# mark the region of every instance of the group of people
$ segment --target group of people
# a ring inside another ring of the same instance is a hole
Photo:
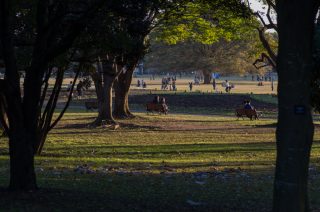
[[[77,98],[80,99],[82,98],[82,96],[84,88],[84,82],[83,84],[82,80],[80,80],[76,87],[77,94]],[[67,86],[67,91],[70,92],[72,88],[73,82],[74,81],[70,81],[68,85]],[[71,95],[73,98],[73,91]]]
[[[146,82],[142,79],[141,78],[141,82],[138,78],[137,83],[137,87],[139,87],[146,88],[147,86]]]
[[[161,86],[161,90],[164,90],[169,89],[171,92],[171,90],[175,91],[177,90],[176,83],[176,76],[172,76],[174,77],[163,77],[162,80]]]
[[[272,78],[274,77],[270,76],[264,76],[256,75],[256,81],[260,82],[261,81],[272,81]],[[251,78],[252,78],[252,80],[253,82],[255,78],[253,74]]]
[[[91,87],[92,81],[89,77],[84,77],[86,78],[81,79],[75,87],[75,90],[77,95],[76,95],[78,99],[81,99],[83,95],[83,91],[86,90],[87,90]],[[72,82],[71,80],[67,86],[67,92],[70,92],[73,88],[74,84],[73,80]],[[72,97],[73,97],[73,92],[71,93]]]
[[[202,77],[196,75],[194,78],[194,84],[196,85],[200,85],[200,81],[202,81]]]

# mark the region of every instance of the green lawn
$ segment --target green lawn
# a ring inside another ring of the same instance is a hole
[[[147,115],[143,113],[137,113],[137,119],[121,121],[121,128],[115,131],[102,127],[94,129],[88,128],[88,124],[94,119],[95,113],[73,113],[69,112],[49,136],[42,155],[36,157],[36,167],[40,191],[33,193],[16,194],[3,191],[0,200],[0,211],[113,211],[227,211],[271,211],[273,171],[275,162],[275,120],[271,118],[253,121],[245,120],[239,120],[227,114],[221,113],[214,115],[188,115],[184,114],[154,115]],[[310,188],[311,208],[320,210],[320,198],[318,170],[320,166],[320,131],[316,128],[315,139],[312,153],[310,177]],[[8,184],[8,158],[7,142],[3,138],[0,142],[0,187],[5,188]]]

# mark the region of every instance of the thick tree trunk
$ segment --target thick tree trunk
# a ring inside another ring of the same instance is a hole
[[[93,123],[92,125],[96,126],[100,126],[104,123],[109,124],[114,124],[116,123],[113,117],[112,110],[112,89],[115,78],[114,76],[110,76],[104,73],[103,82],[102,81],[101,75],[100,77],[98,73],[95,73],[92,77],[95,85],[98,103],[98,115],[96,119]]]
[[[134,68],[132,68],[121,74],[115,82],[114,88],[115,90],[115,100],[114,113],[115,117],[120,118],[130,118],[134,117],[129,108],[129,99],[128,101],[130,87],[132,80],[132,79]]]
[[[311,0],[307,0],[303,2],[296,0],[287,0],[283,1],[277,0],[277,6],[279,37],[279,50],[277,62],[277,68],[279,76],[278,96],[279,98],[279,109],[278,122],[276,134],[277,146],[277,156],[274,186],[274,194],[273,211],[308,211],[308,197],[307,193],[308,175],[308,167],[314,130],[310,102],[310,87],[312,67],[312,47],[314,23],[315,14],[317,10],[315,3]]]
[[[207,71],[203,71],[204,79],[204,84],[210,84],[211,80],[212,76],[211,78],[211,72]]]
[[[107,123],[114,124],[116,123],[113,117],[112,110],[112,102],[113,104],[112,97],[112,90],[115,78],[116,77],[112,76],[105,74],[104,77],[103,96],[104,94],[104,105],[105,109],[104,114],[104,119],[106,122]]]
[[[7,112],[9,127],[8,133],[9,139],[10,169],[10,183],[9,188],[13,190],[34,190],[37,188],[34,167],[34,162],[33,141],[29,135],[28,130],[25,126],[27,126],[28,121],[25,116],[23,108],[20,87],[20,78],[16,61],[15,53],[15,49],[13,45],[10,26],[10,20],[12,8],[10,8],[9,1],[1,1],[0,6],[0,28],[1,26],[0,34],[3,59],[5,63],[6,73],[6,82],[4,92],[7,105]],[[32,110],[37,110],[35,106]]]
[[[36,141],[36,129],[31,129],[30,123],[28,119],[26,119],[26,114],[28,111],[24,110],[21,102],[20,93],[20,87],[16,86],[11,86],[9,83],[5,90],[6,101],[8,105],[7,112],[9,123],[9,131],[8,129],[9,143],[10,167],[10,180],[9,189],[14,190],[23,190],[28,191],[37,189],[36,178],[34,167],[34,145]],[[32,110],[36,111],[37,107]]]
[[[10,183],[9,188],[12,190],[24,190],[28,191],[37,189],[36,181],[36,177],[34,169],[34,152],[33,141],[26,139],[29,137],[24,129],[21,129],[17,131],[11,131],[9,135],[9,141],[10,163]]]

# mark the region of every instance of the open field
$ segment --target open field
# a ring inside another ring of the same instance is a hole
[[[270,211],[272,196],[272,185],[275,160],[275,115],[271,115],[260,120],[253,121],[245,120],[238,120],[229,112],[217,110],[209,116],[200,114],[210,114],[205,107],[198,107],[198,115],[182,111],[185,114],[153,115],[148,115],[144,112],[136,113],[136,119],[120,121],[121,127],[116,131],[102,127],[94,129],[88,128],[88,124],[95,119],[96,112],[86,112],[82,109],[72,110],[67,113],[59,125],[50,133],[42,155],[36,157],[36,167],[40,189],[38,192],[21,194],[9,193],[2,189],[0,201],[1,211],[147,211]],[[317,124],[311,160],[310,177],[310,190],[311,206],[314,211],[320,210],[320,180],[319,176],[320,164],[320,128]],[[9,166],[7,144],[5,138],[0,139],[0,187],[4,188],[8,183]]]
[[[225,89],[222,85],[226,78],[230,83],[235,85],[235,88],[231,90],[231,93],[243,93],[266,94],[276,94],[277,88],[277,82],[274,82],[274,91],[271,90],[271,82],[263,82],[263,86],[257,86],[258,82],[256,81],[247,80],[246,78],[230,78],[227,77],[216,80],[217,86],[216,91],[213,91],[212,84],[204,85],[206,84],[194,85],[193,88],[193,92],[204,92],[221,93],[219,92],[225,93]],[[159,77],[155,78],[155,80],[150,80],[150,78],[143,77],[143,78],[139,77],[133,79],[132,86],[133,89],[143,89],[141,88],[137,88],[136,85],[138,79],[142,79],[146,82],[148,90],[161,90],[161,78]],[[177,78],[177,82],[176,84],[178,92],[185,92],[183,91],[189,92],[189,88],[188,83],[194,80],[191,78],[183,78],[181,79]]]
[[[263,82],[263,86],[258,86],[258,81],[251,81],[250,79],[242,77],[226,77],[216,80],[217,84],[217,88],[215,92],[213,89],[212,84],[204,85],[206,84],[194,85],[193,88],[193,92],[198,93],[198,92],[211,93],[225,93],[225,88],[221,84],[226,79],[230,81],[230,83],[235,85],[235,88],[231,90],[231,93],[236,94],[276,94],[277,88],[277,81],[274,82],[274,91],[271,90],[271,82]],[[151,80],[149,76],[139,77],[133,78],[131,88],[133,92],[144,92],[146,91],[157,92],[174,93],[174,91],[165,90],[161,92],[161,77],[159,76],[156,77],[155,80]],[[185,92],[190,93],[188,83],[193,81],[193,78],[189,77],[184,77],[182,78],[177,78],[177,93],[183,93]],[[139,80],[143,79],[147,84],[147,88],[145,89],[136,86],[138,78]],[[63,83],[66,89],[68,83],[73,80],[70,78],[66,78]],[[92,93],[94,92],[92,87],[88,93]],[[54,80],[50,80],[50,83],[53,84]]]

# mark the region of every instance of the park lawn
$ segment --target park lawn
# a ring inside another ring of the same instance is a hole
[[[2,192],[0,200],[0,211],[42,211],[50,209],[54,211],[187,211],[195,210],[204,211],[270,211],[272,192],[273,173],[275,162],[275,119],[270,118],[252,121],[246,120],[237,120],[233,117],[224,114],[210,115],[170,114],[166,116],[162,115],[147,115],[143,113],[137,113],[136,119],[121,121],[121,127],[117,130],[101,127],[94,129],[87,126],[94,118],[97,113],[68,112],[64,117],[60,124],[50,133],[42,155],[36,157],[36,167],[40,189],[38,192],[21,194]],[[320,131],[316,126],[315,139],[312,151],[310,174],[310,189],[311,207],[315,210],[320,208],[320,198],[318,170],[320,169],[319,149],[320,145]],[[3,138],[0,143],[0,187],[4,188],[8,183],[8,159],[7,145]]]

